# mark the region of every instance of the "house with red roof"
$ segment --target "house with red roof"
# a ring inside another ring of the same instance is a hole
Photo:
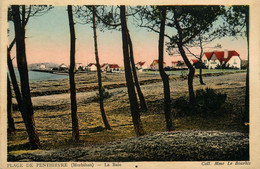
[[[143,69],[143,67],[145,63],[146,62],[140,62],[142,61],[138,62],[135,64],[137,70],[139,70]]]
[[[159,60],[152,60],[154,61],[150,64],[150,68],[153,70],[159,70]],[[163,61],[163,67],[167,66],[166,65],[165,61],[164,63]]]
[[[232,51],[225,50],[223,51],[217,51],[209,52],[205,52],[202,58],[202,62],[210,69],[214,69],[219,65],[224,65],[227,67],[235,68],[240,69],[241,69],[241,60],[240,56],[236,51],[232,50]]]
[[[97,71],[97,67],[95,63],[90,63],[86,66],[86,70],[89,71]]]
[[[138,71],[143,72],[141,71],[146,70],[150,68],[149,65],[145,64],[147,62],[143,62],[141,61],[137,63],[136,62],[135,66]]]
[[[101,70],[105,72],[109,72],[114,73],[114,72],[118,73],[121,72],[121,67],[120,69],[119,65],[115,64],[110,64],[106,63],[101,66]]]

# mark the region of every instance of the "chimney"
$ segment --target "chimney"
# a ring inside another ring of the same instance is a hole
[[[224,58],[227,59],[228,57],[228,50],[226,48],[224,51]]]

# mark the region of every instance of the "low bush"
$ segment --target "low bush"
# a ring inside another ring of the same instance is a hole
[[[103,98],[104,100],[111,97],[112,96],[104,87],[102,91],[103,93]],[[99,101],[99,92],[97,92],[96,95],[93,100],[95,101]]]
[[[206,88],[206,90],[201,89],[196,91],[196,104],[192,106],[189,102],[188,98],[186,97],[181,97],[175,101],[175,105],[178,110],[178,114],[207,114],[211,113],[210,114],[214,113],[221,108],[221,107],[225,102],[227,96],[224,94],[218,93],[212,89],[208,88]]]

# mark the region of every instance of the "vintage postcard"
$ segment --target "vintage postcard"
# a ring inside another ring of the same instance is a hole
[[[2,0],[0,20],[1,55],[0,60],[1,93],[0,116],[1,123],[0,156],[0,169],[29,168],[128,168],[136,169],[151,168],[260,168],[259,157],[260,150],[259,143],[259,53],[259,14],[260,4],[257,0],[247,1],[215,1],[209,2],[201,1],[142,1],[138,2],[126,1],[62,1],[55,0],[47,1],[13,1]]]

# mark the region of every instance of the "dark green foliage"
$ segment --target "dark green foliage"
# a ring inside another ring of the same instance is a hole
[[[220,65],[218,64],[215,69],[239,69],[237,67],[233,67],[232,65],[231,68],[229,64],[224,64]]]
[[[194,65],[196,69],[201,69],[199,68],[206,69],[206,67],[204,63],[200,61],[197,61],[197,62],[192,65]]]
[[[91,133],[102,132],[106,129],[105,128],[101,126],[96,126],[98,127],[90,128],[89,131]]]
[[[103,99],[106,99],[111,97],[112,95],[104,88],[102,88],[103,95]],[[95,97],[94,100],[95,101],[99,101],[99,97],[100,97],[99,93],[97,92]]]
[[[225,102],[227,96],[225,95],[227,94],[216,93],[213,89],[207,88],[206,89],[206,90],[201,89],[196,91],[196,104],[193,106],[190,105],[189,100],[185,97],[181,97],[175,101],[175,105],[178,110],[180,115],[193,114],[213,114],[218,110],[221,108],[221,107]]]

